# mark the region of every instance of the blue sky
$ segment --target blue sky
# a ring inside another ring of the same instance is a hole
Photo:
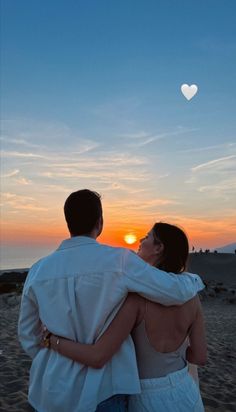
[[[33,227],[35,221],[60,226],[62,221],[61,207],[68,193],[81,187],[89,187],[102,192],[107,212],[107,231],[115,220],[124,231],[138,231],[161,218],[182,225],[196,244],[217,246],[236,239],[235,213],[236,105],[236,29],[235,25],[236,5],[235,0],[131,1],[71,1],[37,1],[27,0],[15,1],[1,0],[2,24],[2,132],[3,214],[10,229],[19,224],[19,236],[27,221]],[[181,83],[198,84],[198,94],[189,102],[180,94]],[[29,239],[33,232],[27,232]]]

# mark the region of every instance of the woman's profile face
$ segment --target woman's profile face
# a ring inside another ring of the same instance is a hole
[[[157,252],[158,246],[154,238],[153,232],[154,231],[150,230],[145,237],[140,240],[140,244],[137,254],[138,252],[139,257],[140,257],[147,262],[151,264],[153,264],[155,259],[157,259]]]

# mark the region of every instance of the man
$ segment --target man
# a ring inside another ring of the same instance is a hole
[[[62,356],[55,352],[40,348],[41,332],[41,322],[55,334],[86,343],[93,343],[103,332],[111,321],[122,304],[128,292],[136,292],[151,300],[167,305],[183,303],[191,298],[204,287],[198,275],[188,275],[178,276],[161,271],[147,264],[127,249],[111,247],[97,243],[96,238],[101,234],[103,226],[102,207],[99,194],[88,190],[80,190],[71,194],[65,202],[64,211],[71,238],[64,240],[56,251],[36,263],[30,270],[23,291],[19,322],[19,338],[24,349],[32,358],[29,389],[29,401],[38,412],[93,412],[97,410],[117,412],[122,404],[125,411],[123,394],[132,394],[140,392],[134,346],[130,336],[110,361],[102,369],[92,369]]]

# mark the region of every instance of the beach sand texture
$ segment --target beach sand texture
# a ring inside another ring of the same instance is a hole
[[[215,272],[215,281],[211,276],[209,281],[206,276],[207,267],[205,271],[204,280],[209,284],[202,297],[202,303],[206,321],[208,345],[208,361],[205,367],[199,368],[199,372],[201,391],[206,412],[220,411],[224,412],[231,411],[236,411],[236,336],[235,324],[236,314],[235,292],[234,291],[236,274],[233,270],[230,276],[224,275],[226,268],[220,267],[221,275]],[[29,372],[31,361],[21,348],[17,339],[17,324],[19,311],[20,295],[14,292],[0,295],[0,313],[1,311],[0,324],[1,335],[0,344],[0,412],[29,412],[33,410],[27,401],[27,392]],[[236,256],[231,262],[235,268]],[[216,260],[219,261],[218,255]]]

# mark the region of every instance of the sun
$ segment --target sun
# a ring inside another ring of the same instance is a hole
[[[126,234],[124,237],[125,242],[128,244],[134,244],[137,240],[137,239],[136,235],[129,233],[130,234]]]

